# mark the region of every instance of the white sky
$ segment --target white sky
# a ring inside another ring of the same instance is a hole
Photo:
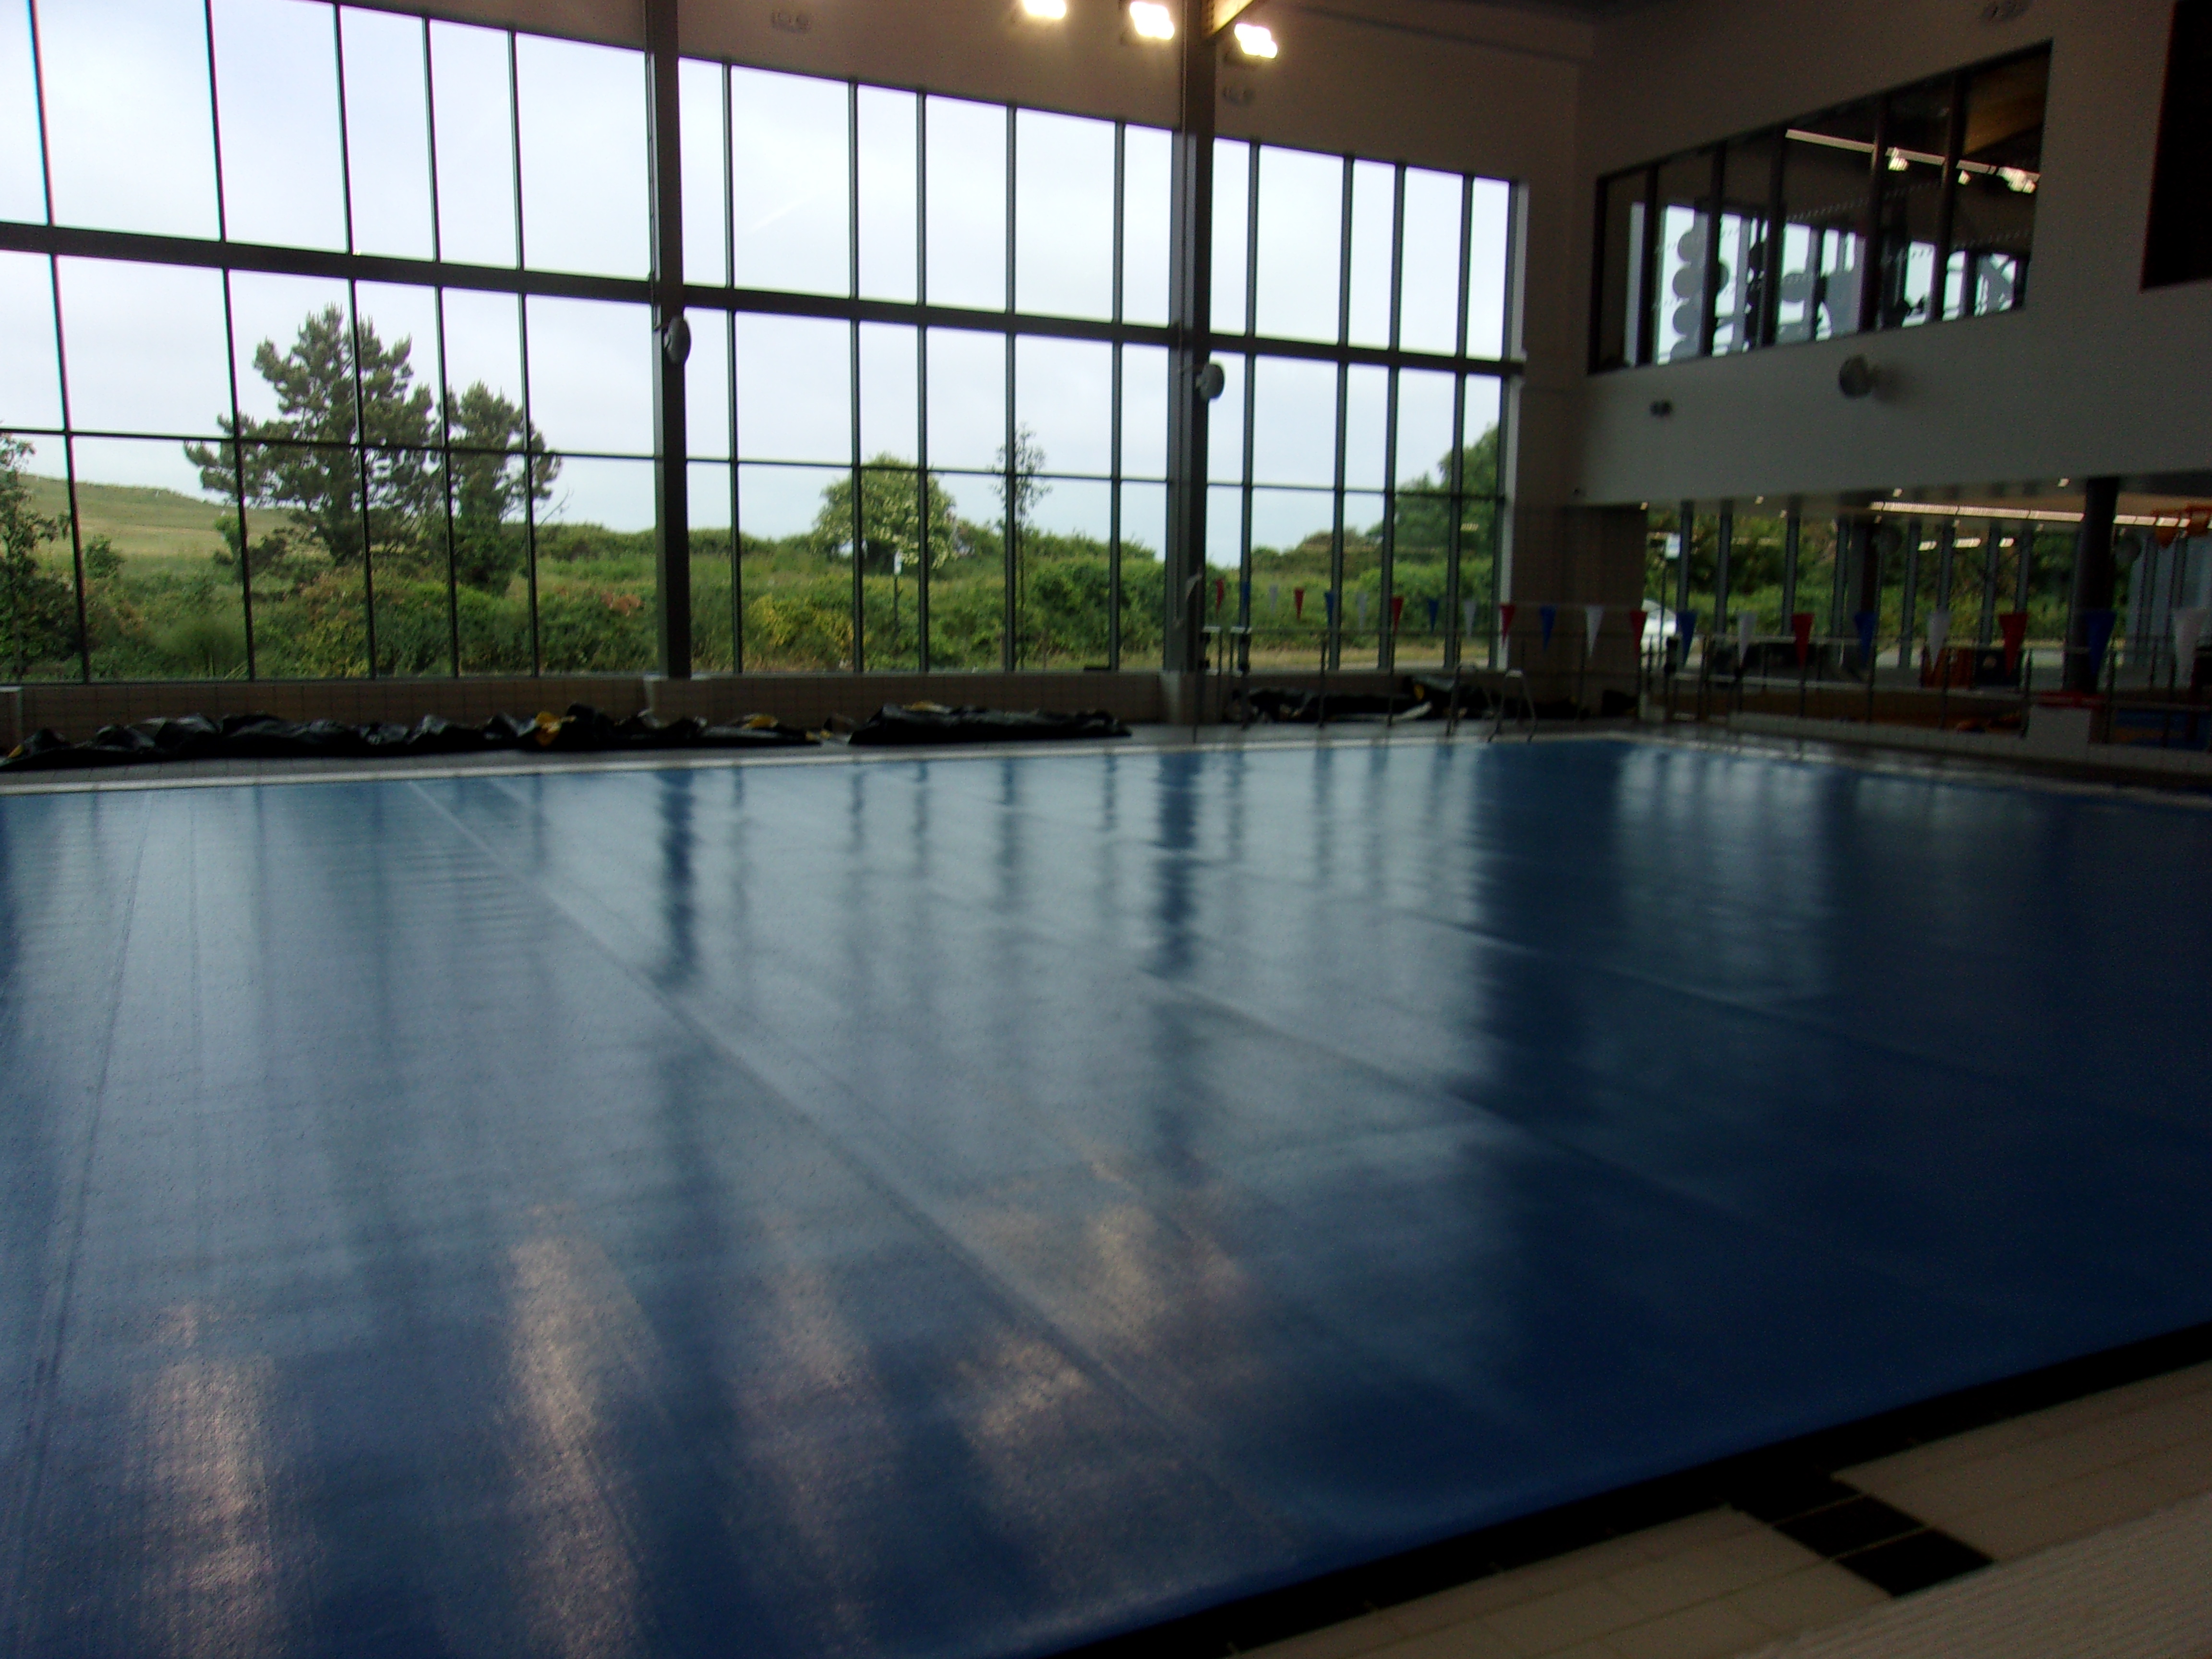
[[[298,0],[213,0],[216,123],[200,0],[50,0],[40,9],[56,222],[206,238],[219,232],[215,141],[224,157],[220,222],[234,239],[337,250],[362,252],[513,266],[518,159],[524,252],[532,268],[637,277],[647,264],[645,79],[639,53],[527,36],[471,27]],[[695,281],[726,281],[733,241],[738,285],[844,295],[853,286],[847,199],[858,126],[861,295],[904,301],[916,297],[916,95],[761,71],[729,70],[713,65],[687,62],[682,71],[687,270]],[[206,437],[230,403],[221,273],[65,258],[58,267],[76,426]],[[1111,124],[1025,110],[1015,115],[1016,304],[1024,312],[1105,318],[1113,308]],[[644,307],[536,298],[526,306],[528,387],[534,421],[556,447],[650,453],[650,333]],[[738,320],[739,450],[749,461],[845,463],[852,453],[852,331],[845,324],[751,315]],[[928,298],[993,309],[1006,306],[1006,111],[961,100],[927,100]],[[1261,153],[1259,322],[1263,332],[1326,340],[1336,332],[1343,164],[1336,158],[1271,149]],[[520,309],[511,297],[448,290],[441,337],[433,293],[362,283],[359,307],[386,343],[406,337],[420,384],[486,382],[519,404],[525,380]],[[1108,471],[1111,352],[1094,343],[1024,338],[1014,353],[1016,420],[1031,428],[1054,473]],[[1007,356],[1000,336],[937,330],[927,343],[932,467],[988,469],[1005,439]],[[1460,180],[1409,169],[1400,336],[1408,347],[1449,351],[1456,343]],[[39,257],[0,253],[0,425],[52,426],[60,419],[47,266]],[[1263,483],[1326,483],[1334,470],[1334,370],[1279,360],[1261,365],[1255,477]],[[1169,137],[1130,127],[1125,142],[1124,315],[1151,323],[1166,318]],[[289,345],[304,315],[347,297],[342,283],[235,273],[229,281],[240,403],[252,416],[275,413],[250,357],[263,338]],[[0,12],[0,217],[44,219],[26,8]],[[861,329],[861,454],[915,455],[916,339],[911,329]],[[1391,169],[1363,162],[1352,168],[1352,339],[1388,341]],[[1217,152],[1215,318],[1232,328],[1244,315],[1248,145],[1224,140]],[[652,520],[648,468],[570,459],[559,485],[565,515],[635,528]],[[1505,185],[1477,181],[1468,350],[1494,355],[1502,308]],[[712,313],[696,315],[689,397],[695,454],[728,457],[728,330]],[[1125,352],[1124,471],[1156,477],[1164,470],[1165,353]],[[1401,409],[1400,475],[1414,477],[1449,448],[1449,382],[1407,375]],[[178,442],[88,445],[79,457],[85,477],[197,489]],[[1381,484],[1382,372],[1352,372],[1347,477],[1355,488]],[[748,529],[814,515],[820,475],[747,467]],[[1213,408],[1213,476],[1235,477],[1243,450],[1243,368],[1231,360],[1230,391]],[[1047,523],[1104,533],[1106,491],[1059,482],[1039,510]],[[1469,386],[1469,432],[1495,418],[1495,386]],[[960,482],[963,512],[995,513],[980,483]],[[517,94],[519,159],[507,106],[510,72]]]

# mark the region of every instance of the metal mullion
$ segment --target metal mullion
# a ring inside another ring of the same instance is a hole
[[[79,645],[81,683],[91,683],[88,606],[71,424],[68,366],[57,256],[49,252],[46,258],[54,321],[54,340]],[[44,222],[51,226],[53,216],[51,155],[43,79],[42,46],[36,0],[28,0],[27,6],[40,149]],[[247,630],[250,674],[252,630]]]
[[[239,399],[235,335],[230,273],[225,272],[222,283],[224,303],[227,381],[231,407],[231,446],[233,464],[234,503],[238,517],[242,619],[246,650],[247,679],[258,678],[252,602],[250,535],[247,520],[244,477],[244,417]],[[56,301],[58,335],[59,327],[59,295],[57,283]],[[64,404],[64,418],[66,425],[70,414]],[[88,648],[86,678],[89,679]],[[72,519],[75,515],[75,501],[72,494]]]
[[[856,317],[848,323],[848,435],[853,493],[852,593],[852,672],[861,673],[866,668],[864,554],[865,513],[861,438],[860,322]],[[848,170],[848,297],[858,298],[860,292],[860,200],[858,106],[856,85],[849,81],[843,85],[847,104]]]
[[[440,463],[444,512],[447,562],[450,646],[453,678],[461,678],[462,671],[458,614],[458,554],[454,514],[450,389],[446,371],[447,360],[444,286],[433,286],[434,323],[438,337]],[[428,17],[425,16],[420,27],[433,264],[442,264],[442,239],[434,95],[434,70]],[[349,252],[353,251],[351,223],[349,212]],[[349,146],[349,133],[343,140]]]
[[[744,672],[740,458],[735,312],[724,311],[724,338],[729,441],[729,477],[731,532],[730,556],[730,607],[732,634],[732,674]],[[724,178],[723,224],[726,275],[735,277],[733,114],[730,67],[722,64],[717,66],[721,94],[721,169]]]
[[[1018,625],[1019,516],[1016,476],[1018,466],[1015,333],[1017,206],[1017,132],[1014,106],[1008,105],[1006,111],[1005,223],[1005,316],[1002,321],[1005,369],[1005,520],[1002,566],[1004,573],[1002,667],[1010,673],[1016,666],[1017,629]]]
[[[531,364],[526,291],[517,288],[518,329],[521,372],[526,585],[532,677],[542,675],[538,555],[535,536],[535,460],[531,392]],[[526,265],[523,206],[523,185],[519,109],[519,73],[515,34],[507,31],[513,221],[518,273]]]
[[[1395,653],[1389,622],[1395,578],[1397,427],[1401,370],[1394,365],[1389,371],[1386,392],[1382,536],[1378,553],[1377,668],[1387,672],[1394,666]],[[1404,210],[1406,166],[1401,162],[1395,168],[1389,343],[1395,353],[1401,343]]]
[[[1257,276],[1261,145],[1255,140],[1248,146],[1246,283],[1243,332],[1246,339],[1240,487],[1239,601],[1237,625],[1249,629],[1252,566],[1252,527],[1254,507],[1254,430],[1255,410],[1257,354],[1249,344],[1256,337]]]
[[[1931,288],[1929,323],[1943,321],[1948,286],[1948,269],[1954,238],[1958,178],[1966,132],[1966,106],[1968,87],[1967,73],[1962,69],[1953,74],[1951,104],[1947,128],[1946,156],[1938,200],[1938,219]],[[1971,297],[1971,276],[1969,273],[1966,290]]]
[[[227,196],[221,133],[221,102],[214,36],[215,31],[212,13],[213,0],[203,0],[204,29],[208,82],[210,104],[210,140],[214,167],[218,242],[228,242]]]
[[[367,414],[362,365],[362,351],[357,285],[349,279],[348,288],[354,392],[355,452],[363,544],[362,549],[368,678],[377,678],[376,627],[373,565],[373,525],[370,500],[370,477],[367,443]]]
[[[1657,291],[1660,256],[1658,168],[1656,165],[1645,170],[1645,208],[1642,246],[1637,252],[1643,269],[1639,291],[1642,308],[1635,362],[1638,366],[1648,366],[1656,361],[1656,338],[1662,308]]]
[[[1108,668],[1117,672],[1121,665],[1121,527],[1123,454],[1124,348],[1117,338],[1110,346],[1109,574],[1108,594]],[[1123,322],[1126,202],[1126,121],[1116,120],[1114,129],[1114,192],[1111,293],[1111,319],[1117,327]]]
[[[930,531],[931,481],[928,459],[927,386],[928,331],[919,319],[927,302],[927,97],[915,94],[916,299],[915,335],[917,359],[917,405],[916,411],[917,487],[921,493],[918,542],[921,555],[916,605],[918,672],[927,673],[930,668],[930,602],[933,556]]]
[[[1727,144],[1723,143],[1713,146],[1708,200],[1702,311],[1699,319],[1698,357],[1712,356],[1716,342],[1722,267],[1721,234],[1726,203],[1725,189]]]
[[[1882,211],[1888,134],[1890,99],[1886,94],[1876,101],[1875,127],[1869,165],[1869,198],[1862,255],[1862,278],[1859,295],[1858,333],[1875,331],[1881,320],[1883,231]]]
[[[1802,530],[1802,513],[1793,505],[1784,514],[1784,599],[1782,607],[1784,623],[1787,626],[1796,610],[1800,571]]]
[[[1446,569],[1444,667],[1456,672],[1461,649],[1459,599],[1462,583],[1462,520],[1464,511],[1464,475],[1466,376],[1463,373],[1454,376],[1453,439],[1447,481]],[[1462,204],[1455,351],[1464,360],[1468,343],[1471,283],[1473,175],[1463,175]]]
[[[1329,574],[1325,605],[1322,660],[1328,668],[1340,667],[1341,629],[1347,446],[1349,362],[1344,354],[1349,334],[1355,165],[1352,155],[1343,157],[1340,199],[1339,312],[1335,366],[1334,442]]]
[[[1789,143],[1786,127],[1775,131],[1775,149],[1771,163],[1765,258],[1761,307],[1756,324],[1756,343],[1761,347],[1772,346],[1778,336],[1786,211],[1785,166]]]

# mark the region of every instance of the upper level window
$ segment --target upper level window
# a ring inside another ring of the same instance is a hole
[[[1591,349],[1593,370],[1654,363],[2010,310],[2023,303],[2031,252],[2050,55],[2048,45],[1612,175],[1600,181]]]

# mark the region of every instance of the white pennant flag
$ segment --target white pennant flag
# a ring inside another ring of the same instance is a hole
[[[1948,607],[1936,607],[1929,612],[1927,624],[1928,644],[1931,659],[1940,659],[1948,639],[1952,613]]]
[[[2197,645],[2203,634],[2209,616],[2212,616],[2206,607],[2193,606],[2176,609],[2172,613],[2172,622],[2177,661],[2185,678],[2192,677]]]
[[[1370,605],[1370,595],[1364,589],[1356,595],[1359,629],[1364,632],[1367,627]]]
[[[1479,601],[1471,598],[1464,600],[1462,604],[1462,612],[1465,636],[1471,638],[1474,635],[1476,629],[1476,615]]]
[[[1586,655],[1594,652],[1599,635],[1605,608],[1601,605],[1585,605],[1586,617]]]
[[[1268,587],[1268,607],[1271,614],[1279,608],[1280,587],[1279,583],[1271,583]]]
[[[1747,652],[1752,641],[1756,623],[1755,614],[1747,611],[1739,614],[1738,622],[1739,647],[1740,652]]]

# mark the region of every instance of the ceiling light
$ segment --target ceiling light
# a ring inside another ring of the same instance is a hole
[[[1893,150],[1890,154],[1888,161],[1889,170],[1895,172],[1902,172],[1908,171],[1911,164],[1906,155],[1900,152]]]
[[[1064,20],[1066,15],[1066,0],[1019,0],[1019,8],[1024,15],[1033,20],[1054,21]]]
[[[1129,0],[1127,15],[1129,28],[1139,39],[1157,41],[1172,40],[1176,33],[1176,24],[1169,7],[1157,0]]]
[[[1257,60],[1273,59],[1278,54],[1278,47],[1270,30],[1264,25],[1238,22],[1232,28],[1238,50],[1244,58]]]
[[[2069,487],[2070,479],[2063,477],[2057,480],[2057,485],[2061,488]]]

